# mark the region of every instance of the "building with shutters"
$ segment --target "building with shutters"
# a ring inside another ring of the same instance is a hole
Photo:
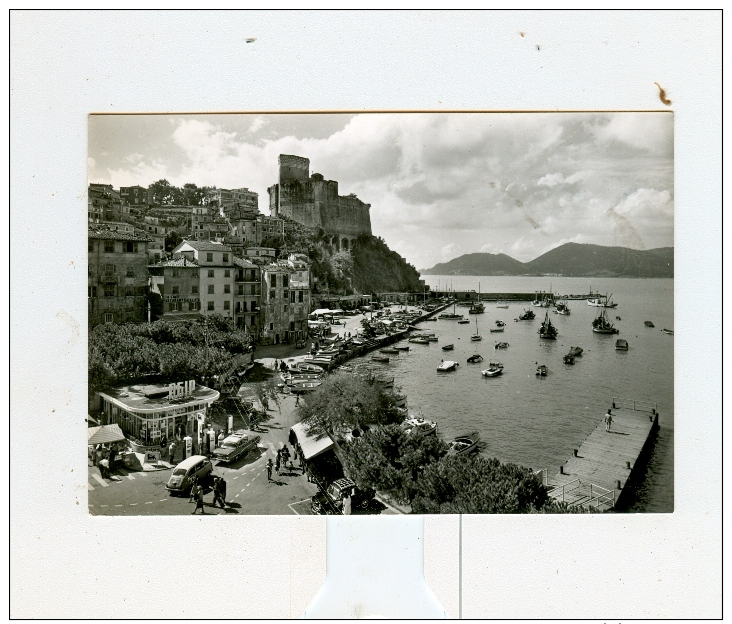
[[[233,254],[231,248],[221,243],[209,241],[185,240],[173,250],[173,258],[184,257],[195,262],[199,268],[199,289],[202,314],[218,313],[233,320],[234,303],[234,269]]]
[[[149,266],[151,295],[156,295],[160,297],[154,317],[171,322],[186,320],[199,317],[201,312],[200,283],[199,267],[197,263],[185,256],[162,261]]]

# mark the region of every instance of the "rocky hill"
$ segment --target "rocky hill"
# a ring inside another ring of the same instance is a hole
[[[645,251],[619,247],[609,247],[587,244],[567,243],[550,251],[527,263],[520,262],[503,254],[476,253],[463,255],[448,262],[438,264],[431,268],[419,271],[423,274],[440,275],[533,275],[556,274],[565,276],[588,277],[674,277],[674,249],[670,247],[653,249]]]

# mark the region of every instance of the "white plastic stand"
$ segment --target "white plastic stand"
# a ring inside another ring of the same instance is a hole
[[[424,521],[423,517],[389,516],[374,517],[328,516],[326,528],[326,582],[302,616],[308,619],[353,618],[446,618],[447,615],[430,590],[424,579]]]

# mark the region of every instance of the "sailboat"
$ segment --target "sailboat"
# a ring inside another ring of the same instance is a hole
[[[558,332],[556,328],[552,324],[548,315],[548,310],[545,315],[545,320],[541,324],[541,326],[538,332],[541,338],[546,339],[556,340]]]
[[[615,334],[619,332],[608,319],[606,313],[604,306],[599,315],[592,321],[593,332],[601,334]]]
[[[453,303],[453,313],[444,313],[439,315],[438,319],[449,320],[459,320],[463,318],[463,314],[456,314],[455,309],[456,303]]]
[[[567,300],[557,302],[556,306],[555,313],[561,315],[570,315],[570,309],[567,304]]]
[[[478,299],[474,301],[469,310],[469,314],[478,314],[483,313],[485,308],[483,303],[480,300],[480,282],[479,284]]]
[[[483,337],[479,334],[478,327],[478,320],[476,316],[476,330],[475,334],[471,336],[470,340],[473,341],[481,341]]]

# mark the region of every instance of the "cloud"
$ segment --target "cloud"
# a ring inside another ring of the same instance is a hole
[[[547,174],[538,180],[537,185],[542,186],[547,186],[551,188],[560,184],[564,183],[564,176],[560,173],[553,173],[551,174]]]

